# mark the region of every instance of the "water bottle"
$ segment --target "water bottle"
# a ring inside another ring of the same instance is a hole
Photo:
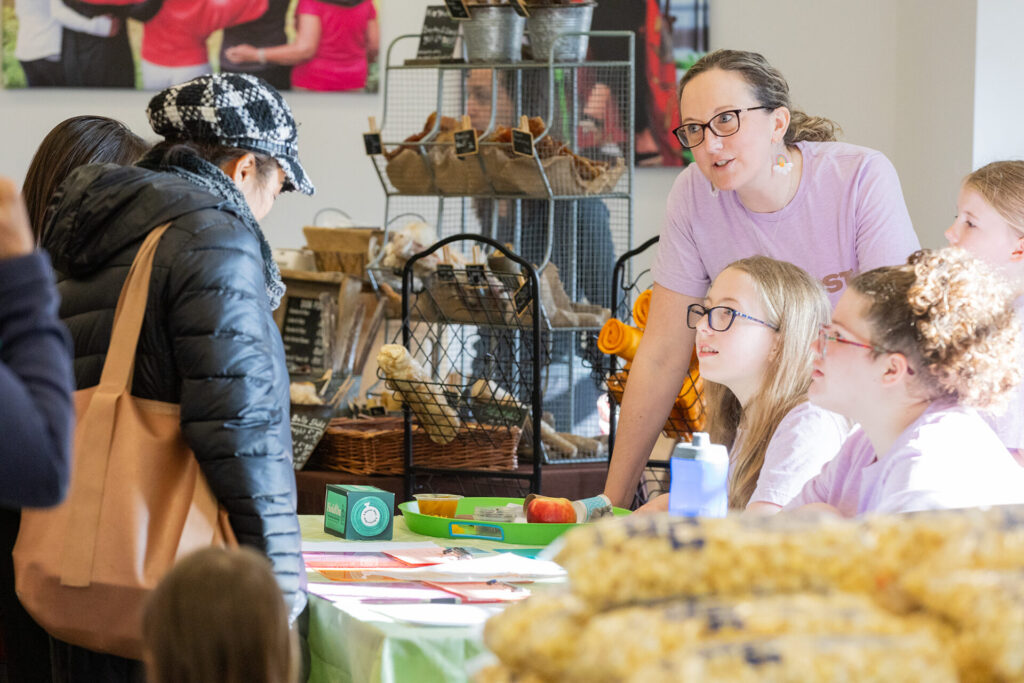
[[[693,434],[691,443],[679,443],[674,450],[670,461],[671,475],[669,494],[669,511],[671,515],[693,517],[725,517],[728,509],[728,478],[729,460],[725,446],[711,443],[707,433],[698,432]]]

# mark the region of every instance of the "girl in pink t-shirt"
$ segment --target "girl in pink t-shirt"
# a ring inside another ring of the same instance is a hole
[[[838,450],[850,428],[843,418],[807,402],[814,340],[821,326],[829,320],[830,308],[822,286],[807,273],[792,264],[757,255],[730,264],[713,282],[702,304],[692,304],[687,311],[687,325],[696,330],[696,348],[706,392],[712,440],[730,448],[729,504],[732,509],[776,511],[789,502]],[[666,510],[668,497],[663,495],[640,509],[647,511]]]
[[[1024,212],[1024,161],[999,161],[988,164],[968,175],[962,184],[957,204],[957,216],[945,235],[951,245],[960,247],[996,267],[1007,277],[1017,296],[1014,306],[1020,319],[1024,321]],[[1024,384],[1020,384],[1012,393],[1008,405],[1002,414],[985,416],[997,434],[1019,463],[1024,464]]]
[[[1019,358],[1020,327],[1013,310],[1011,290],[1002,278],[986,264],[957,248],[916,252],[905,265],[877,268],[855,277],[837,305],[830,325],[822,327],[809,395],[812,403],[844,415],[859,424],[837,454],[786,508],[813,506],[852,516],[873,512],[897,512],[1024,503],[1024,468],[1019,467],[975,409],[986,409],[1004,400],[1021,379]]]

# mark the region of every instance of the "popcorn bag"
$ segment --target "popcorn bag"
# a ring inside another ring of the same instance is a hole
[[[492,190],[484,171],[481,160],[475,155],[460,158],[455,154],[454,147],[450,145],[443,145],[433,150],[430,155],[434,164],[435,183],[437,188],[441,193],[452,194],[490,194]]]
[[[435,192],[431,170],[417,148],[401,147],[390,156],[385,169],[387,177],[399,192],[410,194],[430,194]]]

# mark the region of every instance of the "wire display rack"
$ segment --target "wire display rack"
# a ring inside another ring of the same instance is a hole
[[[635,305],[641,294],[653,286],[653,279],[649,269],[640,271],[634,276],[631,262],[659,242],[659,236],[655,236],[619,258],[613,272],[612,298],[615,317],[623,322],[637,324],[634,315]],[[682,388],[662,430],[665,435],[670,438],[689,440],[693,432],[702,430],[706,420],[702,382],[693,359],[690,372],[684,380]],[[621,403],[629,375],[628,363],[622,364],[621,359],[614,355],[602,355],[603,364],[599,366],[605,379],[609,392],[609,451],[613,452],[615,440],[618,407]],[[652,461],[647,463],[635,505],[643,504],[654,487],[668,491],[668,462]]]
[[[430,364],[442,386],[420,389],[445,392],[461,419],[478,420],[480,408],[465,397],[479,378],[490,378],[504,388],[517,385],[519,370],[499,365],[541,369],[538,381],[548,419],[558,433],[600,436],[599,400],[606,390],[603,378],[596,377],[586,356],[603,319],[578,315],[577,306],[611,309],[611,276],[617,257],[630,249],[633,240],[634,34],[624,30],[585,34],[602,61],[432,64],[406,63],[399,56],[411,54],[420,36],[399,36],[387,48],[380,133],[383,154],[370,157],[386,195],[386,228],[389,233],[404,229],[398,215],[413,214],[431,227],[441,242],[458,235],[478,235],[519,255],[540,276],[553,279],[571,304],[559,307],[542,300],[541,339],[543,362],[535,363],[520,320],[510,325],[510,301],[478,298],[474,292],[501,289],[514,293],[500,275],[489,286],[475,285],[457,270],[454,281],[413,283],[411,312],[402,324],[411,328],[412,353]],[[549,445],[533,448],[532,426],[541,418],[525,421],[519,450],[542,463],[606,461],[609,452],[604,439],[588,439],[590,447],[561,452]],[[523,116],[528,119],[535,153],[530,156],[513,155],[510,129],[521,126]],[[477,130],[477,153],[456,155],[454,132],[466,124]],[[474,381],[447,382],[452,372]],[[564,34],[557,40],[566,40],[582,34]]]

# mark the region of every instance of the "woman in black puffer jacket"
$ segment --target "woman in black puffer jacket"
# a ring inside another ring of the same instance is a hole
[[[74,366],[78,389],[98,384],[108,346],[116,301],[133,258],[150,230],[170,221],[156,253],[147,308],[138,348],[132,395],[180,404],[182,430],[217,498],[226,509],[239,543],[257,548],[269,557],[294,620],[305,604],[289,421],[289,385],[281,339],[271,315],[285,289],[257,221],[266,215],[280,191],[314,192],[297,158],[295,122],[278,92],[261,80],[241,73],[201,77],[156,94],[146,111],[154,130],[165,137],[136,167],[97,165],[78,168],[58,190],[48,211],[44,246],[53,257],[62,302],[60,312],[74,339]],[[141,663],[55,642],[54,665],[62,680],[143,680]]]

